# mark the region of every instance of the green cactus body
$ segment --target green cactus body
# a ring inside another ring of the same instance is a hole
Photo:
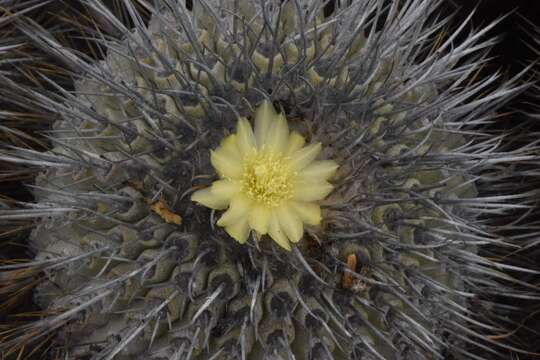
[[[493,110],[506,89],[494,93],[493,100],[480,101],[475,98],[482,85],[454,89],[479,63],[455,65],[466,53],[439,52],[422,55],[440,25],[426,20],[436,7],[422,1],[391,5],[385,18],[377,9],[383,2],[368,0],[337,7],[331,16],[323,16],[322,1],[200,1],[189,11],[181,1],[169,0],[154,10],[147,26],[134,19],[136,29],[128,31],[121,40],[108,40],[105,59],[83,67],[74,93],[65,95],[54,130],[54,148],[41,156],[62,165],[47,169],[37,178],[36,202],[70,208],[69,214],[41,220],[30,237],[39,259],[63,264],[47,271],[47,279],[38,286],[35,295],[41,308],[68,316],[54,323],[59,330],[55,342],[70,359],[443,359],[448,354],[467,359],[466,338],[449,335],[467,322],[466,299],[474,295],[477,274],[468,274],[467,262],[477,254],[477,245],[491,241],[467,203],[480,203],[474,181],[490,157],[474,158],[474,134],[463,131],[472,119]],[[311,141],[322,142],[323,156],[341,165],[333,179],[334,191],[321,202],[323,224],[306,228],[302,239],[288,253],[263,237],[240,245],[214,224],[216,213],[191,202],[188,195],[209,184],[215,174],[209,154],[232,129],[240,116],[251,118],[263,99],[270,99],[289,121],[289,127]],[[169,222],[151,206],[161,200],[183,221]],[[97,4],[89,6],[107,15],[106,8]],[[476,266],[494,269],[479,259]],[[373,17],[383,28],[374,30]]]

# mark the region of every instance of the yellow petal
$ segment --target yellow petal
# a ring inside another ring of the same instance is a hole
[[[234,179],[241,177],[242,173],[242,164],[238,160],[238,159],[232,156],[222,149],[219,149],[215,151],[211,151],[211,162],[213,166],[221,177],[225,177],[229,178]]]
[[[296,171],[300,171],[314,161],[319,154],[322,148],[322,146],[320,142],[311,144],[291,154],[290,166]]]
[[[271,216],[271,211],[268,207],[263,205],[258,204],[254,205],[249,215],[248,221],[251,228],[255,230],[262,235],[267,233],[270,220]]]
[[[220,218],[217,223],[220,226],[224,227],[229,226],[235,223],[242,218],[246,218],[247,221],[248,214],[251,209],[252,203],[245,195],[241,194],[236,194],[231,200],[229,208]]]
[[[302,222],[295,212],[289,206],[285,205],[280,207],[276,211],[281,228],[285,233],[292,243],[296,243],[302,238],[304,230]]]
[[[269,150],[275,152],[280,153],[284,152],[288,141],[289,133],[287,121],[283,114],[278,114],[274,119],[270,128],[266,141]]]
[[[259,149],[263,146],[266,141],[269,131],[273,121],[275,120],[276,114],[272,104],[266,100],[257,108],[255,115],[255,136],[257,144]]]
[[[228,199],[229,200],[240,191],[240,184],[236,181],[225,179],[222,180],[214,181],[210,189],[210,191],[212,194],[224,199]]]
[[[237,145],[237,136],[236,134],[232,134],[223,139],[217,151],[222,151],[233,157],[239,161],[241,160],[241,155]]]
[[[300,182],[296,185],[295,190],[293,195],[293,199],[307,202],[321,200],[323,199],[332,191],[333,187],[331,184],[325,181],[320,182]]]
[[[229,204],[229,200],[224,198],[219,197],[211,193],[210,188],[205,188],[194,192],[191,196],[191,200],[205,206],[210,208],[219,210],[227,208]]]
[[[313,162],[301,171],[300,175],[302,179],[309,181],[314,179],[318,181],[326,180],[333,176],[338,168],[338,164],[334,161],[330,160],[322,160]]]
[[[241,244],[245,243],[249,235],[250,230],[247,219],[244,218],[232,224],[225,227],[225,231],[233,238]]]
[[[296,131],[292,131],[289,136],[288,141],[285,152],[285,155],[290,155],[303,147],[305,143],[305,140],[303,136]]]
[[[272,213],[268,229],[268,233],[273,240],[279,245],[283,248],[289,251],[291,250],[290,244],[285,234],[279,225],[279,221],[276,213],[273,210]]]
[[[245,118],[239,118],[237,125],[237,137],[236,142],[241,154],[244,155],[252,151],[256,148],[256,143],[252,128],[250,122]]]
[[[320,224],[322,218],[320,206],[316,203],[303,202],[297,201],[290,201],[289,204],[303,222],[309,225],[316,226]]]

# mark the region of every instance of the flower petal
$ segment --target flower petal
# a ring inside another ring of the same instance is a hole
[[[290,163],[291,168],[297,171],[300,171],[314,161],[319,154],[322,148],[322,146],[320,142],[311,144],[291,154],[291,158]]]
[[[286,147],[289,135],[289,131],[287,121],[283,114],[278,114],[280,115],[275,116],[266,139],[266,143],[269,150],[278,153],[284,152]]]
[[[293,196],[293,200],[305,201],[307,202],[321,200],[325,198],[333,189],[333,186],[329,183],[325,181],[319,182],[305,182],[303,181],[296,184],[295,190]]]
[[[296,243],[302,238],[304,230],[302,222],[296,213],[287,205],[283,205],[276,210],[280,226],[292,243]]]
[[[230,203],[229,209],[225,212],[217,222],[218,225],[224,227],[229,226],[235,223],[240,219],[244,217],[247,219],[247,216],[252,206],[252,201],[243,194],[236,194],[232,199]]]
[[[225,231],[233,238],[241,244],[245,243],[249,235],[250,230],[247,219],[243,218],[238,221],[231,224],[225,227]]]
[[[290,201],[289,204],[303,222],[310,225],[316,226],[320,224],[322,218],[320,206],[316,203],[305,202],[297,201]]]
[[[226,199],[230,201],[232,197],[238,193],[241,189],[240,184],[236,181],[225,179],[213,181],[210,191],[212,194],[221,198]]]
[[[252,128],[250,122],[245,118],[239,118],[237,125],[237,140],[236,140],[238,148],[242,156],[252,151],[256,148],[256,143]]]
[[[210,188],[205,188],[194,192],[191,196],[191,200],[207,207],[214,209],[221,210],[226,208],[229,204],[230,200],[212,194]]]
[[[276,114],[274,109],[272,105],[269,101],[265,100],[257,109],[255,115],[255,136],[257,144],[259,149],[265,144],[269,133],[270,128],[272,124],[275,120]]]
[[[305,143],[305,139],[301,134],[296,131],[292,131],[289,136],[285,152],[285,155],[290,155],[303,147]]]
[[[239,161],[241,160],[241,155],[237,145],[237,136],[236,134],[232,134],[223,139],[217,151],[222,151],[233,157]]]
[[[268,232],[268,228],[272,213],[268,207],[263,205],[258,204],[254,205],[249,215],[248,221],[251,228],[255,230],[260,234],[265,234]]]
[[[242,164],[238,160],[238,159],[232,156],[222,149],[219,149],[215,151],[211,151],[211,163],[221,177],[225,177],[235,179],[241,177],[242,173]]]
[[[308,181],[314,179],[319,181],[326,180],[333,176],[338,168],[338,164],[334,161],[330,160],[314,161],[300,172],[300,177],[304,180]]]
[[[272,210],[272,213],[268,229],[268,233],[273,240],[279,245],[283,248],[289,251],[291,250],[290,244],[285,234],[281,228],[279,222],[276,212]]]

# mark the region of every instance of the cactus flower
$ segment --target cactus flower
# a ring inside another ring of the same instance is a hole
[[[245,243],[251,230],[255,231],[258,236],[267,234],[284,249],[291,250],[290,242],[297,243],[302,238],[304,231],[304,224],[315,226],[321,223],[321,213],[318,201],[323,200],[334,188],[327,180],[335,174],[338,167],[337,162],[330,160],[315,160],[321,151],[321,143],[313,143],[306,146],[304,137],[295,131],[290,131],[284,114],[277,114],[269,102],[265,100],[256,111],[254,130],[246,118],[239,118],[237,125],[237,132],[226,137],[215,151],[211,151],[211,162],[220,178],[209,187],[195,192],[192,196],[192,200],[212,209],[222,210],[227,209],[218,221],[218,225],[224,227],[227,233],[240,243]]]

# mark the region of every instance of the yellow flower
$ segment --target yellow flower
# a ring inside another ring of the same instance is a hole
[[[226,210],[216,224],[225,228],[229,235],[241,243],[245,243],[251,230],[255,230],[259,236],[267,234],[283,248],[291,250],[290,242],[296,243],[303,237],[304,225],[319,225],[321,221],[321,213],[318,201],[324,199],[334,188],[327,180],[336,172],[338,164],[330,160],[315,160],[321,150],[321,142],[304,146],[305,138],[295,131],[289,132],[287,121],[283,114],[276,114],[270,102],[266,101],[256,110],[254,131],[247,118],[239,118],[237,125],[237,133],[226,137],[215,151],[211,151],[211,162],[220,177],[212,186],[195,192],[190,199],[212,209]]]

